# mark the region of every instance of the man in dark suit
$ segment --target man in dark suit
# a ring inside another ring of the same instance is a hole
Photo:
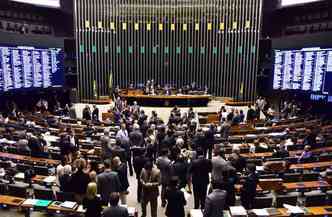
[[[203,213],[203,217],[222,217],[227,194],[226,191],[222,190],[221,189],[222,185],[223,184],[215,182],[217,183],[212,183],[212,185],[213,191],[206,197],[205,206]]]
[[[119,194],[117,193],[112,193],[110,196],[110,207],[107,208],[103,211],[102,216],[105,217],[129,217],[128,209],[124,207],[118,205],[119,199]]]
[[[99,120],[99,110],[96,105],[93,105],[92,120],[98,122]]]
[[[119,179],[121,183],[120,195],[121,203],[123,204],[127,204],[127,196],[128,192],[127,190],[129,186],[129,184],[127,172],[127,165],[124,163],[122,163],[119,157],[115,157],[113,160],[114,171],[118,173]]]
[[[104,205],[107,205],[110,200],[110,197],[111,193],[119,193],[121,190],[121,184],[117,173],[112,171],[111,168],[111,161],[107,158],[104,162],[105,171],[97,176],[97,182],[98,192],[101,196],[102,201]]]
[[[131,149],[133,157],[133,165],[136,176],[137,182],[137,200],[139,204],[141,200],[142,186],[142,185],[140,181],[140,175],[145,163],[146,163],[147,159],[144,155],[145,153],[145,148],[142,146],[132,146]]]
[[[143,189],[142,194],[142,217],[146,217],[146,207],[148,203],[150,203],[151,211],[151,217],[157,217],[158,198],[159,194],[160,177],[160,173],[159,169],[155,168],[153,168],[153,166],[152,162],[148,161],[144,166],[140,176],[140,180],[142,184]]]
[[[169,178],[170,173],[169,172],[171,160],[168,158],[168,149],[164,149],[162,150],[161,151],[161,156],[157,159],[156,164],[161,173],[161,186],[162,184],[161,193],[162,207],[165,207],[166,203],[165,197],[166,189],[168,184]]]
[[[143,142],[143,136],[141,132],[140,131],[140,126],[138,124],[134,124],[133,126],[133,130],[129,135],[130,145],[133,146],[141,146],[141,145]]]
[[[258,180],[258,178],[255,172],[256,167],[255,164],[249,164],[247,167],[249,173],[245,180],[245,181],[242,188],[241,189],[240,198],[241,196],[241,204],[247,209],[252,209],[253,207],[253,202],[256,195],[256,191]]]
[[[204,208],[207,189],[209,182],[209,172],[210,174],[212,168],[211,161],[207,159],[205,159],[203,155],[203,151],[200,149],[197,150],[197,155],[198,157],[192,161],[191,165],[189,168],[189,176],[191,176],[192,180],[194,195],[194,208],[199,210],[199,206],[202,210]]]
[[[100,138],[102,150],[102,158],[103,160],[111,158],[112,154],[112,148],[111,141],[109,135],[110,137],[110,130],[107,128],[105,128],[104,131],[104,135]]]

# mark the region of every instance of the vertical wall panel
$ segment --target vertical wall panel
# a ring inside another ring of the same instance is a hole
[[[211,93],[217,96],[227,96],[242,100],[251,100],[255,97],[259,39],[261,20],[262,0],[190,0],[186,1],[168,0],[148,0],[142,1],[120,0],[75,0],[75,14],[74,18],[76,41],[79,95],[81,99],[91,99],[110,94],[111,87],[118,86],[125,88],[131,81],[138,85],[153,78],[160,85],[170,84],[178,88],[195,81],[200,87],[208,86]],[[113,80],[110,86],[110,76]],[[174,23],[175,29],[171,29]]]

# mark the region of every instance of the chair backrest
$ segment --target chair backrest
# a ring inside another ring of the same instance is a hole
[[[8,193],[9,195],[19,197],[26,198],[27,194],[27,187],[29,186],[22,183],[18,184],[20,183],[16,183],[14,184],[9,184],[8,187]]]
[[[283,181],[287,183],[292,182],[299,182],[301,178],[302,174],[300,173],[285,173],[284,176],[283,180],[285,180]]]
[[[50,200],[54,200],[55,199],[52,189],[50,189],[43,187],[36,187],[32,190],[34,190],[34,194],[36,199]]]
[[[257,209],[259,209],[272,207],[272,202],[273,198],[271,197],[255,197],[254,202],[254,207],[252,208]]]
[[[313,193],[309,192],[304,194],[305,196],[305,206],[318,206],[325,205],[326,203],[326,194],[324,193],[319,193],[321,192]]]
[[[284,203],[292,205],[297,205],[297,199],[298,199],[296,195],[278,195],[276,198],[276,207],[278,208],[282,208]]]
[[[69,192],[67,192],[57,191],[56,194],[56,200],[64,202],[65,201],[75,201],[75,198],[73,193]]]
[[[303,174],[303,181],[317,181],[319,176],[319,173],[315,172],[311,173]]]
[[[31,166],[27,164],[21,163],[22,164],[18,164],[16,165],[16,169],[20,172],[25,172],[27,170],[31,168]]]
[[[46,176],[50,175],[49,174],[49,172],[48,167],[44,166],[34,166],[34,170],[36,174]]]
[[[327,198],[326,205],[332,205],[332,191],[328,191],[327,194]]]

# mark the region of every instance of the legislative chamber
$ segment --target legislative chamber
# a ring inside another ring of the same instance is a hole
[[[107,217],[332,217],[332,2],[327,0],[181,0],[138,1],[86,0],[2,0],[0,4],[0,216],[21,217],[64,216]]]

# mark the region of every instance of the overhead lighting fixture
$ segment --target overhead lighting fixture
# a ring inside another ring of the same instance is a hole
[[[56,8],[60,8],[61,6],[60,0],[10,0],[12,1],[21,3],[37,5],[38,6],[45,7]]]
[[[281,0],[281,5],[282,7],[287,6],[299,5],[302,4],[316,2],[321,1],[323,0]]]

